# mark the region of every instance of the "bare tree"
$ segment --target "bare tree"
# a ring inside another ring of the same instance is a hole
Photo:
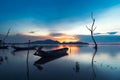
[[[11,28],[9,28],[7,33],[3,39],[2,42],[3,47],[5,45],[5,41],[7,38],[10,32]]]
[[[3,39],[4,43],[7,38],[10,32],[11,28],[9,28],[7,34],[6,35]]]
[[[88,29],[87,25],[86,27],[91,33],[91,37],[95,45],[95,47],[93,48],[97,49],[97,44],[94,38],[94,32],[96,28],[95,26],[94,28],[95,20],[93,16],[93,13],[91,13],[92,24],[90,29],[89,27]]]

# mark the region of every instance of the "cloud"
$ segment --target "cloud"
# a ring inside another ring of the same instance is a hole
[[[119,32],[106,32],[110,35],[114,35],[118,33]]]
[[[29,36],[21,34],[18,34],[14,35],[9,35],[5,42],[11,43],[15,42],[16,43],[20,43],[27,42],[29,40],[33,41],[38,40],[53,39],[51,37],[47,36]],[[0,39],[2,39],[6,36],[5,35],[0,34]]]
[[[120,42],[120,38],[119,35],[96,35],[95,37],[94,35],[96,42],[107,42],[105,43],[110,42]],[[89,42],[93,42],[90,35],[78,35],[76,36],[82,40],[80,41]]]
[[[96,30],[94,31],[98,32],[103,33],[111,31],[109,32],[113,31],[111,32],[116,32],[116,31],[119,33],[116,34],[120,34],[120,31],[119,31],[120,27],[120,21],[119,23],[120,19],[120,12],[119,8],[120,10],[120,5],[115,5],[117,6],[113,6],[105,10],[97,15],[96,20],[96,25],[98,26]]]
[[[11,35],[10,34],[6,40],[6,42],[10,43],[9,42],[11,43],[16,42],[16,43],[27,42],[29,40],[33,41],[38,40],[43,40],[48,39],[57,40],[61,42],[66,41],[64,40],[68,41],[72,40],[70,41],[75,41],[79,40],[83,42],[93,42],[90,35],[75,35],[77,36],[71,35],[70,35],[56,34],[58,33],[54,34],[50,35],[52,36],[29,36],[21,34]],[[104,43],[111,42],[120,42],[120,37],[117,35],[98,35],[94,36],[96,41],[99,42],[106,42]],[[0,34],[0,39],[3,39],[5,35]]]
[[[114,35],[118,33],[119,32],[108,32],[104,33],[94,33],[94,35]]]
[[[103,33],[101,33],[94,33],[94,35],[99,35]]]
[[[54,39],[52,40],[56,40],[60,42],[73,42],[81,40],[79,38],[78,39],[76,35],[70,35],[62,33],[52,33],[48,35],[50,36]]]
[[[62,36],[66,34],[60,33],[51,33],[48,35],[53,36],[55,37],[56,36]]]

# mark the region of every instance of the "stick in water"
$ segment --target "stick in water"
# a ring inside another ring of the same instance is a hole
[[[30,41],[29,39],[28,45],[28,49],[26,61],[27,67],[26,66],[27,70],[27,80],[29,80],[29,61],[28,63],[29,55],[29,49],[30,45]]]

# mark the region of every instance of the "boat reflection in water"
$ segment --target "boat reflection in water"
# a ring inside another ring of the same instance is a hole
[[[52,61],[67,55],[69,54],[65,52],[60,51],[67,48],[64,48],[62,49],[57,50],[49,51],[43,54],[47,55],[48,56],[43,56],[42,54],[42,56],[39,60],[35,61],[34,64],[39,70],[42,70],[43,68],[41,65],[45,64]],[[40,56],[39,54],[38,56]]]

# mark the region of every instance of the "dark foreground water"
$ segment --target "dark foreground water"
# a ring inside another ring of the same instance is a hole
[[[31,50],[29,53],[28,62],[27,59],[27,51],[23,51],[13,52],[13,49],[11,48],[4,50],[0,50],[0,80],[120,80],[120,46],[118,45],[112,45],[98,46],[98,49],[96,50],[91,46],[86,47],[82,47],[74,45],[61,45],[57,46],[48,46],[44,48],[44,50],[48,50],[58,48],[67,47],[69,48],[68,55],[56,59],[50,60],[44,59],[41,61],[40,62],[40,57],[36,56],[33,55],[35,51],[36,50]]]

